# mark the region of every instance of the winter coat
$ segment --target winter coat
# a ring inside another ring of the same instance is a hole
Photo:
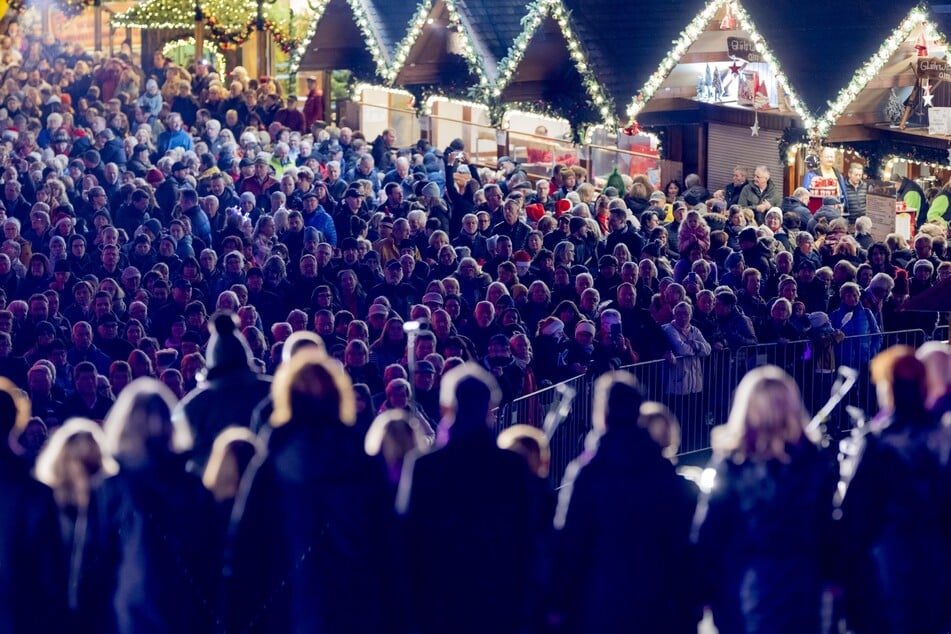
[[[405,519],[406,551],[413,556],[413,565],[406,570],[414,607],[414,624],[421,634],[452,633],[461,634],[511,634],[524,631],[533,608],[536,539],[542,526],[537,488],[522,456],[497,448],[488,427],[454,437],[452,428],[447,445],[426,455],[409,455],[406,460],[397,507]]]
[[[703,388],[703,370],[701,358],[709,356],[712,350],[710,345],[695,326],[690,325],[686,335],[678,330],[672,322],[662,327],[674,354],[676,358],[674,365],[667,369],[667,382],[666,393],[673,395],[686,395],[700,392]]]
[[[734,308],[726,317],[717,317],[718,328],[720,336],[727,342],[727,345],[732,351],[744,346],[752,346],[757,344],[757,340],[752,322],[739,308]]]
[[[846,306],[841,306],[829,315],[832,327],[841,331],[846,335],[846,339],[840,343],[836,353],[839,364],[854,368],[868,364],[873,357],[879,352],[882,343],[881,332],[877,322],[871,311],[860,304],[850,311]]]
[[[97,537],[103,565],[111,573],[106,590],[113,611],[114,631],[121,634],[170,632],[201,633],[210,631],[214,618],[214,579],[219,559],[213,500],[198,478],[187,473],[179,456],[169,455],[156,459],[146,467],[133,468],[123,465],[119,473],[105,481],[96,491],[92,500],[101,532]]]
[[[184,417],[191,429],[194,437],[194,444],[192,455],[193,464],[196,469],[203,470],[216,437],[226,427],[233,425],[249,427],[253,410],[259,402],[269,395],[271,384],[270,378],[257,375],[247,368],[241,368],[214,379],[190,392],[176,407],[175,418]]]
[[[949,442],[947,431],[914,421],[891,419],[859,436],[848,454],[855,462],[850,479],[847,459],[843,466],[844,495],[840,528],[843,583],[846,593],[846,613],[850,629],[858,634],[912,632],[924,634],[946,632],[951,619],[947,597],[951,589],[951,527],[947,461]]]
[[[0,631],[11,634],[66,631],[67,564],[61,550],[57,510],[50,490],[30,477],[29,472],[4,450],[0,463],[0,580]]]
[[[254,462],[245,475],[249,483],[246,497],[239,496],[234,506],[245,505],[232,528],[234,539],[226,564],[233,573],[226,581],[225,623],[229,632],[275,633],[342,632],[357,634],[401,631],[394,621],[392,606],[400,601],[400,586],[390,562],[397,551],[392,539],[396,530],[392,493],[382,461],[365,455],[362,436],[356,427],[347,427],[339,421],[305,416],[277,428],[264,428],[269,452],[260,464]]]
[[[565,632],[675,632],[696,631],[696,606],[691,605],[682,580],[695,576],[689,564],[688,534],[695,498],[646,432],[632,424],[608,431],[598,439],[596,451],[584,453],[568,467],[561,489],[555,523],[557,528],[554,573],[555,609],[565,617]]]
[[[770,179],[767,183],[765,189],[761,190],[752,181],[744,187],[740,194],[738,205],[742,207],[754,208],[764,201],[769,202],[772,207],[779,207],[782,202],[782,193],[780,189],[775,186],[774,182]]]
[[[819,631],[822,590],[829,573],[822,567],[834,557],[830,545],[832,502],[835,480],[826,460],[814,445],[805,441],[799,446],[786,448],[791,455],[788,464],[773,459],[767,462],[747,460],[739,464],[726,457],[714,461],[716,476],[712,489],[702,497],[698,506],[693,536],[699,548],[704,598],[712,607],[715,624],[720,632],[743,632],[751,634],[800,634]]]

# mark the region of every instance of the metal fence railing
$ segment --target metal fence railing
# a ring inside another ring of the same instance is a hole
[[[693,371],[699,369],[702,379],[690,393],[677,393],[683,382],[672,380],[683,368],[664,360],[640,363],[624,367],[639,379],[647,399],[665,404],[678,418],[681,428],[681,455],[702,451],[710,448],[710,429],[726,421],[735,389],[748,371],[766,365],[778,365],[792,376],[800,387],[809,412],[817,412],[829,398],[838,366],[846,365],[858,371],[860,378],[844,404],[859,407],[871,417],[878,409],[874,391],[871,387],[868,369],[869,360],[879,351],[895,345],[921,346],[928,338],[923,330],[908,330],[872,335],[859,335],[846,337],[826,350],[817,349],[817,344],[807,341],[747,346],[731,351],[714,351],[710,356],[698,359]],[[560,395],[559,385],[569,387],[577,392],[570,414],[551,437],[551,481],[557,485],[568,465],[581,451],[591,426],[594,379],[586,374],[518,398],[500,407],[497,413],[498,431],[519,423],[542,427],[546,413]],[[846,432],[851,424],[841,406],[827,423],[832,436]]]

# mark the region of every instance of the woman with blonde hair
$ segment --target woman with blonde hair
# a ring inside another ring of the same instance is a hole
[[[390,567],[394,521],[394,492],[386,477],[383,461],[365,454],[362,434],[355,425],[356,407],[353,386],[342,366],[325,354],[304,348],[279,366],[271,389],[275,408],[264,431],[267,442],[267,456],[257,469],[248,470],[246,493],[235,500],[235,508],[243,510],[233,532],[236,536],[233,560],[225,563],[234,571],[222,629],[241,631],[254,622],[258,631],[396,632],[397,628],[391,619],[395,570]]]
[[[693,535],[701,559],[698,569],[707,573],[702,582],[703,600],[712,607],[715,624],[720,631],[794,633],[819,632],[822,594],[832,553],[826,551],[831,531],[832,503],[835,481],[816,443],[816,434],[807,427],[808,417],[797,385],[790,376],[775,366],[764,366],[748,372],[737,389],[727,424],[713,430],[714,459],[701,478],[702,493],[695,519]]]
[[[59,510],[62,544],[68,566],[67,598],[70,611],[75,623],[87,626],[100,622],[102,615],[96,613],[97,604],[108,598],[100,597],[98,602],[95,597],[102,581],[97,574],[97,567],[90,564],[90,560],[95,560],[96,514],[90,514],[90,501],[94,490],[104,478],[114,475],[118,470],[118,465],[105,449],[105,439],[101,426],[91,420],[73,417],[53,433],[37,459],[35,470],[36,478],[51,488]]]
[[[104,551],[102,564],[109,573],[102,590],[110,596],[114,619],[114,631],[121,633],[148,631],[203,632],[211,631],[213,616],[207,608],[212,599],[217,559],[212,500],[198,478],[185,470],[184,452],[191,448],[192,436],[186,421],[172,421],[175,398],[165,385],[154,379],[136,379],[121,392],[104,423],[106,446],[120,465],[119,472],[102,483],[95,495]]]

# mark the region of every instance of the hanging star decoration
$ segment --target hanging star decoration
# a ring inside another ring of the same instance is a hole
[[[758,119],[758,112],[754,112],[754,124],[750,127],[751,131],[751,136],[758,137],[759,135],[760,127]]]
[[[925,107],[933,107],[933,100],[935,96],[932,91],[930,84],[930,82],[926,82],[923,87],[923,93],[922,97],[923,103]]]
[[[730,72],[735,76],[738,76],[743,67],[739,65],[735,59],[734,59],[733,63],[729,68]]]

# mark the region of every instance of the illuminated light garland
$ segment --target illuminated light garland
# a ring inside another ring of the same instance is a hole
[[[499,64],[499,77],[489,97],[499,100],[503,91],[513,80],[516,71],[523,59],[527,47],[545,18],[550,17],[556,21],[566,41],[570,56],[582,78],[582,82],[590,98],[592,104],[601,117],[601,123],[609,127],[617,126],[614,104],[594,75],[585,53],[575,37],[570,24],[570,12],[566,10],[561,0],[536,0],[528,6],[528,12],[523,21],[524,28],[513,44],[508,55]]]
[[[319,23],[323,15],[330,0],[309,0],[308,5],[312,13],[309,26],[305,34],[298,42],[297,47],[290,52],[288,66],[291,74],[297,73],[302,59],[316,32]]]
[[[71,18],[80,15],[85,9],[94,6],[94,0],[57,0],[56,4],[60,9],[64,15]]]
[[[364,38],[365,43],[376,66],[377,73],[384,78],[388,77],[389,67],[383,48],[377,38],[363,4],[361,0],[346,0],[351,10],[353,18]]]
[[[917,28],[924,28],[926,37],[932,40],[936,35],[936,31],[923,8],[913,8],[899,26],[882,44],[879,49],[854,75],[850,82],[839,93],[836,99],[829,104],[829,108],[816,123],[816,134],[821,137],[828,135],[829,131],[838,119],[853,102],[870,81],[876,77],[899,48]]]
[[[110,21],[111,26],[144,29],[189,29],[195,26],[195,0],[149,0],[142,4],[132,7],[124,13],[113,16]],[[201,2],[199,6],[207,19],[218,13],[225,18],[219,21],[221,28],[231,31],[242,29],[248,19],[256,13],[256,7],[253,3],[243,2],[237,4],[238,11],[223,2]],[[245,11],[240,11],[243,4]]]
[[[418,5],[416,13],[410,22],[411,26],[396,48],[392,63],[386,70],[384,77],[390,83],[394,82],[399,72],[405,63],[414,44],[425,27],[429,23],[429,16],[435,5],[435,0],[426,0]]]
[[[241,27],[235,31],[220,27],[215,16],[209,15],[206,20],[210,33],[223,49],[228,49],[244,45],[256,27],[257,21],[256,17],[250,19]],[[265,18],[262,26],[264,31],[271,34],[275,42],[285,54],[291,54],[296,48],[299,41],[295,38],[290,38],[271,18]]]
[[[689,23],[671,49],[628,107],[627,114],[631,120],[635,120],[648,101],[653,97],[689,49],[700,37],[720,9],[726,7],[738,21],[739,29],[747,33],[756,51],[773,71],[774,77],[787,96],[787,101],[801,119],[807,131],[815,127],[815,119],[803,108],[799,99],[786,76],[781,70],[778,61],[766,44],[764,38],[756,28],[750,16],[737,0],[713,0]]]
[[[471,31],[465,26],[455,0],[444,0],[449,16],[449,27],[457,32],[463,39],[463,56],[469,66],[470,71],[475,74],[478,80],[480,90],[484,92],[488,90],[489,79],[486,73],[484,60],[482,55],[476,51],[476,45],[470,35]]]
[[[490,109],[486,104],[469,101],[455,99],[441,95],[431,95],[423,100],[423,107],[421,113],[424,116],[432,116],[433,112],[433,105],[438,102],[441,103],[450,103],[457,106],[484,110],[488,113]]]
[[[951,166],[947,163],[938,163],[922,160],[918,160],[905,157],[894,156],[890,156],[886,161],[882,169],[884,180],[891,180],[893,169],[896,163],[901,162],[926,167],[933,171],[947,171],[951,170]]]
[[[407,96],[415,99],[415,96],[410,92],[403,89],[371,84],[363,82],[354,85],[351,95],[354,100],[362,100],[362,93],[366,90],[372,90],[394,95]]]
[[[168,42],[162,46],[162,54],[166,57],[170,57],[172,52],[177,48],[186,47],[190,46],[194,47],[196,42],[194,36],[188,37]],[[225,57],[217,50],[212,47],[212,54],[214,58],[214,67],[217,72],[223,76],[226,65]]]

